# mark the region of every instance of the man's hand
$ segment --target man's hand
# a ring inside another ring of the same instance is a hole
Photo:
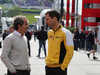
[[[29,73],[31,70],[32,69],[28,69]]]
[[[17,73],[17,71],[12,72],[15,73]]]

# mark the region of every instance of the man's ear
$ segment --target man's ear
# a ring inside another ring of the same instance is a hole
[[[18,29],[22,26],[18,25]]]
[[[55,17],[53,17],[53,20],[56,21],[58,19]]]

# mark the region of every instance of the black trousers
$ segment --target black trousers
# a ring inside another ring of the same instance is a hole
[[[66,67],[65,71],[61,70],[61,68],[59,67],[55,67],[53,68],[46,66],[45,67],[46,74],[44,75],[67,75],[67,69]]]
[[[28,47],[29,53],[28,51],[29,56],[31,56],[31,52],[30,43],[31,42],[27,41],[28,45]]]
[[[11,73],[8,69],[7,71],[7,75],[30,75],[30,71],[28,70],[17,70],[16,69],[17,73]]]

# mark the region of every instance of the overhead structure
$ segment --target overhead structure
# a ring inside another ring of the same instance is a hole
[[[70,15],[69,14],[70,4],[70,0],[67,0],[67,6],[66,17],[66,26],[69,26],[69,19]]]
[[[72,8],[71,12],[72,10],[71,15],[71,26],[74,27],[74,25],[75,17],[74,19],[75,13],[75,0],[72,0]]]
[[[82,5],[82,12],[81,25],[81,29],[85,29],[84,30],[88,31],[88,29],[94,29],[94,27],[98,25],[98,22],[100,22],[100,0],[83,0]]]

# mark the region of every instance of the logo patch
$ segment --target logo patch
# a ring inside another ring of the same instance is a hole
[[[56,36],[56,38],[60,38],[62,37]]]
[[[52,36],[49,36],[49,38],[52,38]]]

